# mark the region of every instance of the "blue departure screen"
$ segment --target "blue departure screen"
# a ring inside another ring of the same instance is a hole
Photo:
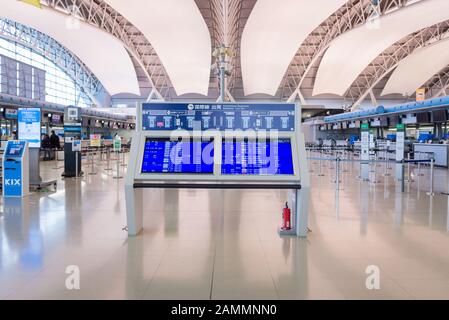
[[[151,173],[174,174],[178,173],[193,174],[213,174],[213,170],[214,164],[213,160],[214,154],[213,141],[172,141],[168,138],[147,138],[145,144],[141,173]]]
[[[234,141],[223,140],[222,145],[222,161],[221,174],[226,175],[293,175],[294,173],[292,150],[290,139],[279,139],[275,141],[250,141],[246,140],[232,140]]]

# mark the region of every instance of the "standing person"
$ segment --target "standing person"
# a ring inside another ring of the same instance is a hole
[[[60,142],[60,140],[58,136],[56,135],[54,129],[53,131],[52,129],[50,138],[52,153],[52,160],[55,159],[55,155],[57,151],[61,149]]]
[[[50,137],[46,134],[43,137],[41,144],[41,148],[44,152],[44,161],[52,160],[51,159],[51,152],[52,146]]]

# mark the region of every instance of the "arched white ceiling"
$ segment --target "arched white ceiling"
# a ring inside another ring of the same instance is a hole
[[[414,53],[403,60],[400,63],[389,79],[382,93],[382,95],[397,93],[408,96],[413,94],[416,90],[437,73],[447,66],[449,65],[449,40],[445,39],[425,48],[418,49]]]
[[[248,20],[242,35],[241,52],[241,60],[244,89],[246,95],[257,93],[275,94],[290,63],[302,43],[313,30],[346,2],[346,0],[258,0]]]
[[[207,95],[209,83],[211,60],[211,41],[208,28],[194,0],[134,0],[130,1],[118,0],[104,0],[132,23],[143,33],[154,48],[163,64],[178,95],[189,93],[196,93]]]
[[[379,20],[378,28],[370,28],[366,26],[361,26],[345,33],[332,42],[329,48],[326,52],[319,67],[315,83],[313,94],[315,95],[328,93],[343,96],[362,71],[380,54],[396,42],[410,34],[424,28],[449,19],[449,0],[425,0],[413,4],[389,14],[382,16]]]
[[[78,56],[97,77],[111,95],[124,92],[140,95],[140,92],[136,73],[130,58],[127,52],[120,41],[111,35],[99,29],[80,21],[75,24],[66,15],[44,7],[40,9],[16,0],[0,0],[0,17],[6,18],[15,21],[33,28],[52,37]]]

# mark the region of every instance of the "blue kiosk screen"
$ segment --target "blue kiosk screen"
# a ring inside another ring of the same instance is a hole
[[[7,149],[5,152],[5,156],[8,157],[21,157],[25,148],[26,145],[24,141],[15,141],[17,142],[12,142],[7,145]]]
[[[182,174],[213,174],[214,161],[213,163],[214,154],[213,141],[172,141],[168,138],[147,138],[145,144],[141,173]]]
[[[290,139],[279,139],[275,141],[254,141],[243,140],[222,140],[222,159],[221,174],[226,175],[294,175],[294,170],[292,152],[292,148]]]

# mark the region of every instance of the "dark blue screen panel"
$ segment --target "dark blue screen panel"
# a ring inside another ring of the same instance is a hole
[[[12,141],[7,144],[7,148],[4,155],[6,157],[18,157],[16,158],[22,157],[23,153],[25,149],[26,145],[25,141]]]
[[[222,175],[260,175],[264,176],[275,175],[294,175],[292,148],[290,139],[279,139],[276,141],[251,141],[245,140],[239,140],[227,141],[223,140],[222,145],[222,164],[221,171]]]
[[[145,144],[141,173],[148,173],[173,174],[181,173],[188,174],[213,174],[213,158],[214,154],[213,141],[184,141],[180,142],[176,141],[172,141],[168,138],[147,138]]]
[[[212,129],[221,131],[238,129],[243,130],[275,130],[279,131],[290,132],[295,130],[295,105],[283,103],[261,104],[208,103],[144,103],[142,106],[142,131],[170,131],[180,129],[191,131],[194,130],[208,130]]]

